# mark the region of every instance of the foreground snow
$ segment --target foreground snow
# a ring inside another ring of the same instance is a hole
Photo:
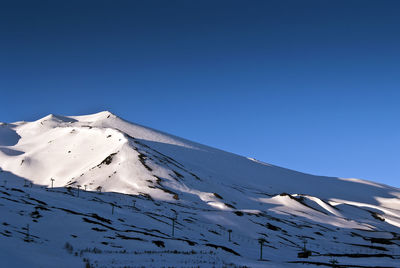
[[[94,115],[65,117],[50,115],[34,122],[0,123],[0,257],[6,267],[51,267],[55,266],[76,267],[87,265],[102,267],[158,267],[162,266],[185,267],[209,266],[298,267],[304,262],[329,266],[336,261],[344,267],[398,267],[400,251],[400,189],[362,180],[314,176],[274,166],[195,143],[154,130],[127,122],[108,112],[102,112]],[[305,245],[312,254],[306,259],[296,257]],[[259,238],[265,239],[261,262]]]

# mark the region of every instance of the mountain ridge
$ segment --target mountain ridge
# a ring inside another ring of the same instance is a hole
[[[79,201],[91,204],[87,209],[104,218],[104,209],[92,202],[115,204],[124,221],[136,220],[128,213],[133,202],[141,202],[143,207],[136,211],[135,217],[148,219],[139,221],[142,226],[152,226],[154,231],[163,233],[161,241],[173,248],[184,249],[179,239],[188,239],[197,245],[196,250],[203,250],[210,247],[204,244],[218,245],[216,253],[225,264],[229,257],[229,250],[235,252],[235,265],[244,264],[257,267],[257,239],[263,237],[272,251],[265,256],[276,266],[286,265],[291,261],[297,261],[296,252],[301,251],[303,241],[307,236],[309,246],[313,245],[316,256],[315,261],[328,261],[324,254],[332,254],[331,249],[337,242],[334,237],[358,246],[344,245],[341,255],[370,246],[365,241],[372,241],[371,234],[392,247],[398,247],[400,236],[400,189],[364,180],[317,176],[286,169],[203,145],[162,132],[126,121],[108,111],[91,115],[69,116],[49,115],[32,122],[5,123],[0,125],[0,183],[3,178],[3,201],[12,202],[7,194],[15,194],[12,189],[20,189],[24,192],[31,191],[38,199],[65,204],[64,195],[74,195],[73,205],[69,205],[62,211],[76,211]],[[156,244],[139,243],[132,246],[122,241],[127,234],[119,231],[111,237],[125,249],[158,248]],[[181,228],[181,237],[167,235],[174,213],[187,216],[177,219],[177,228]],[[101,240],[108,239],[102,246],[104,250],[111,247],[110,238],[99,236],[96,232],[89,232],[93,243],[99,247]],[[240,243],[225,240],[220,234],[230,229],[235,229],[235,234],[244,240]],[[364,265],[369,263],[344,255],[342,261]],[[27,208],[22,195],[14,198],[20,209]],[[368,256],[378,262],[392,263],[393,258]],[[118,221],[114,218],[109,230],[118,230]],[[382,247],[373,254],[382,254],[391,250]],[[84,223],[98,224],[84,216]],[[41,221],[44,227],[37,228],[50,228],[49,223]],[[72,215],[86,215],[88,212],[76,212]],[[288,259],[277,252],[286,252]],[[67,232],[77,232],[72,226]],[[0,209],[8,206],[0,203]],[[30,183],[33,190],[25,187]],[[90,258],[101,260],[91,254]],[[146,240],[144,235],[137,239]],[[55,217],[58,212],[47,217]],[[221,247],[230,249],[220,251]],[[251,244],[255,248],[249,250]]]

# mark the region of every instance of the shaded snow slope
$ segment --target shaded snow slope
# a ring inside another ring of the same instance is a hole
[[[96,260],[98,265],[109,266],[118,254],[116,248],[127,251],[135,251],[143,258],[139,262],[149,267],[149,259],[157,258],[156,267],[171,263],[180,266],[201,265],[211,248],[215,256],[214,265],[233,265],[264,266],[265,261],[257,261],[259,252],[258,238],[266,238],[264,257],[270,266],[297,266],[297,255],[306,240],[313,253],[307,261],[328,263],[333,257],[348,265],[393,266],[398,261],[400,232],[400,189],[362,180],[315,176],[282,168],[199,144],[142,126],[130,123],[108,112],[101,112],[96,114],[83,116],[62,116],[50,115],[33,122],[0,123],[0,207],[4,224],[0,232],[5,237],[0,244],[13,241],[21,247],[34,247],[33,255],[43,255],[46,259],[56,261],[58,254],[68,254],[63,248],[65,241],[82,245],[78,256],[70,255],[71,262]],[[38,233],[36,238],[26,242],[24,226],[30,222]],[[65,222],[56,222],[59,217],[69,223],[62,233],[53,235]],[[129,257],[124,255],[119,266],[133,266]],[[176,218],[176,234],[170,234],[172,218]],[[84,248],[101,248],[102,253],[84,252]],[[165,251],[158,257],[151,255],[161,248]],[[29,201],[29,197],[43,201],[46,205]],[[227,241],[227,232],[232,229],[232,241]],[[47,246],[56,251],[50,258]],[[176,256],[165,249],[180,251]],[[110,214],[110,207],[116,208],[116,214]],[[36,210],[42,217],[31,217]],[[127,235],[132,232],[136,234],[135,239]],[[13,256],[12,250],[8,249],[7,256]],[[24,260],[28,263],[33,261],[29,256]],[[37,267],[48,266],[45,261]],[[368,254],[364,258],[354,254]],[[100,221],[93,214],[104,218]],[[204,267],[213,264],[204,262]],[[197,253],[184,253],[192,250]]]

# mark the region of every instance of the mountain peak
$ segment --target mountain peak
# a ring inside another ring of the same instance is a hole
[[[105,110],[97,113],[85,115],[75,116],[70,116],[70,118],[73,118],[79,121],[93,122],[111,118],[117,118],[117,116],[109,111]]]
[[[270,248],[267,254],[270,261],[285,265],[296,257],[306,237],[320,264],[341,241],[340,254],[367,249],[374,252],[375,257],[391,249],[382,247],[395,244],[400,234],[400,189],[361,180],[316,176],[302,173],[268,164],[253,158],[247,158],[196,143],[156,130],[128,122],[107,111],[90,115],[72,116],[49,115],[37,121],[18,124],[3,125],[0,129],[0,194],[1,198],[0,212],[13,228],[10,233],[20,225],[21,219],[32,220],[30,215],[41,215],[32,226],[36,239],[43,237],[36,245],[47,249],[56,243],[60,248],[75,235],[77,245],[82,245],[82,250],[95,244],[106,252],[113,252],[114,247],[123,248],[128,251],[146,248],[147,252],[157,252],[159,246],[180,252],[186,249],[187,244],[198,253],[213,247],[221,260],[231,261],[230,253],[237,258],[237,263],[253,265],[257,260],[258,238],[263,237]],[[54,219],[62,218],[71,223],[67,234],[46,236],[49,225],[44,219],[54,224]],[[171,226],[171,219],[175,219],[179,238],[168,234]],[[42,200],[40,212],[32,212],[31,202]],[[105,209],[112,205],[113,211],[118,208],[118,215],[108,215]],[[226,230],[233,230],[233,241],[225,239]],[[383,241],[382,245],[370,247],[370,241]],[[16,239],[25,232],[18,230],[13,238],[4,235],[10,239]],[[365,267],[362,257],[358,266]],[[32,182],[32,188],[28,187],[28,182]]]

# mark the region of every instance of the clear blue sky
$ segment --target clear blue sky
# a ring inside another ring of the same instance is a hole
[[[34,120],[49,114],[76,115],[108,110],[128,120],[158,129],[202,143],[285,167],[314,174],[364,178],[400,187],[399,157],[400,141],[400,1],[278,1],[0,1],[0,121]]]

